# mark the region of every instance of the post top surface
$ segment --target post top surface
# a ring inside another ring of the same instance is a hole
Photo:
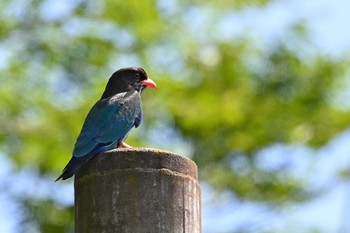
[[[111,173],[121,172],[123,170],[128,170],[133,169],[143,171],[157,170],[165,173],[167,172],[183,176],[187,176],[192,179],[198,180],[197,167],[195,163],[190,159],[186,157],[170,152],[157,149],[143,148],[137,148],[119,149],[120,148],[98,154],[85,163],[78,171],[75,178],[76,181],[86,176],[95,176],[93,175],[102,176]]]

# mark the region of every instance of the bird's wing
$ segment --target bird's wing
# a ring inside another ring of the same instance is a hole
[[[80,134],[75,145],[73,153],[74,157],[80,157],[95,154],[107,150],[109,146],[121,139],[129,132],[133,125],[135,120],[135,113],[129,109],[124,107],[124,98],[125,93],[121,93],[110,98],[103,99],[97,102],[90,111],[86,119]]]
[[[141,110],[138,115],[135,119],[134,125],[136,129],[141,123],[142,119],[142,110]]]

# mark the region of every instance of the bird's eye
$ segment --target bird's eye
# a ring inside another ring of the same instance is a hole
[[[135,76],[139,82],[143,81],[145,79],[142,74],[138,73],[135,75]]]

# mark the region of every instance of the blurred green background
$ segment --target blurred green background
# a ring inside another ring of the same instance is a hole
[[[203,232],[212,233],[245,232],[333,232],[312,223],[294,224],[276,216],[308,203],[334,187],[335,181],[346,182],[349,174],[346,166],[338,168],[331,182],[321,182],[322,174],[310,172],[321,160],[324,168],[330,166],[327,159],[319,160],[320,149],[347,129],[350,122],[349,102],[346,98],[349,85],[349,62],[348,49],[332,55],[320,45],[305,19],[287,10],[292,1],[244,0],[233,1],[135,0],[74,1],[36,0],[1,0],[0,5],[1,12],[0,31],[0,168],[1,232],[73,232],[73,200],[72,181],[53,183],[70,158],[75,141],[88,111],[100,96],[109,77],[115,70],[127,66],[142,66],[159,86],[157,90],[146,90],[143,95],[144,117],[141,127],[131,133],[126,143],[134,146],[158,148],[180,153],[193,159],[198,165],[203,191]],[[288,21],[276,35],[267,25],[278,25],[283,21]],[[295,160],[301,160],[304,168],[295,170]],[[324,153],[329,156],[335,153],[335,149]],[[247,215],[242,208],[253,209]],[[218,222],[214,228],[210,219]],[[329,27],[330,34],[338,32]]]

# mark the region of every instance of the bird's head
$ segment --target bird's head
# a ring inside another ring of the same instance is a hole
[[[129,67],[120,69],[113,73],[108,82],[105,90],[101,98],[102,99],[112,96],[119,93],[126,92],[134,89],[139,92],[143,91],[146,87],[153,88],[157,88],[155,82],[148,78],[147,74],[143,68],[137,67]]]

